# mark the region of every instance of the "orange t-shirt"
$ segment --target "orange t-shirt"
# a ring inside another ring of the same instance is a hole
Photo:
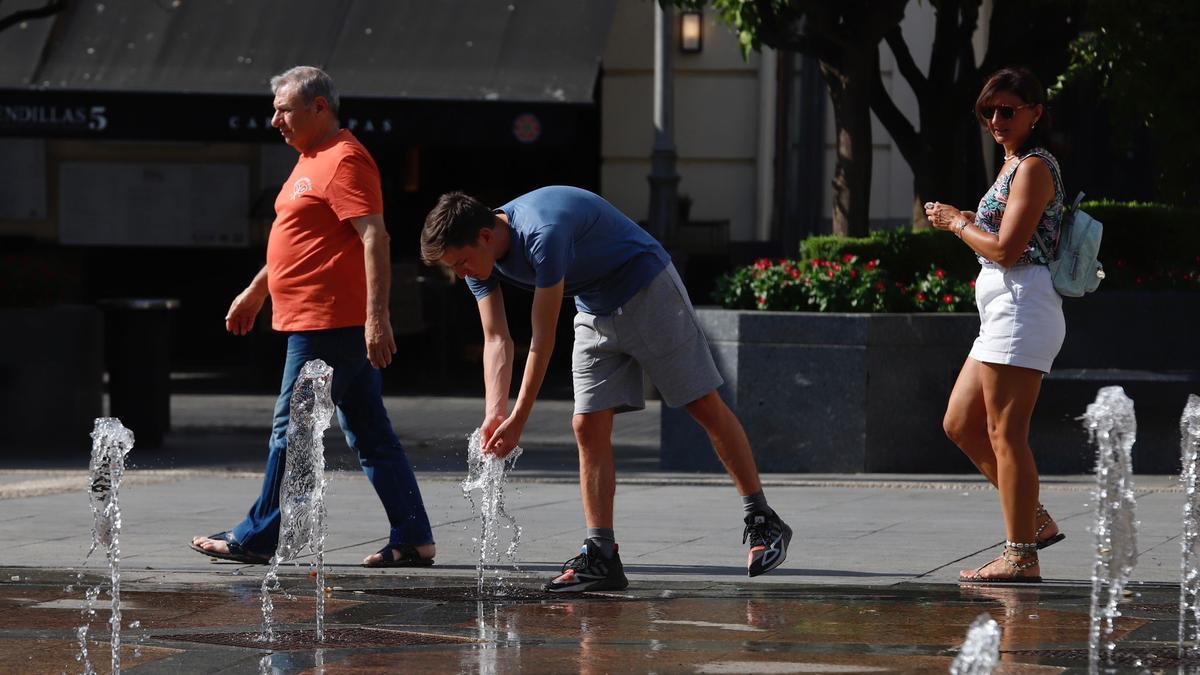
[[[273,329],[289,332],[327,329],[364,325],[366,320],[367,290],[363,242],[349,219],[383,212],[379,171],[372,157],[350,132],[342,129],[329,141],[312,152],[302,154],[275,201],[276,217],[270,232],[267,249],[268,284],[273,306]]]

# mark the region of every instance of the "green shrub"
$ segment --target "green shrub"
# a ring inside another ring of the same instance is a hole
[[[1106,200],[1084,202],[1082,208],[1104,224],[1104,235],[1099,258],[1105,266],[1106,278],[1099,291],[1176,289],[1200,291],[1200,211],[1157,204]],[[954,236],[939,230],[912,231],[905,228],[872,233],[868,238],[850,238],[826,235],[811,237],[801,242],[800,259],[838,259],[848,253],[864,259],[877,259],[896,279],[910,279],[925,272],[930,264],[937,264],[955,279],[974,278],[978,272],[978,263],[974,253]]]
[[[1106,276],[1100,291],[1177,289],[1182,290],[1200,290],[1200,211],[1171,207],[1159,204],[1129,202],[1096,201],[1083,203],[1082,208],[1105,225],[1099,258],[1105,268]]]
[[[914,231],[905,228],[874,232],[868,237],[813,236],[801,242],[799,260],[762,261],[728,273],[717,280],[713,298],[725,308],[831,312],[974,311],[974,279],[980,268],[974,253],[954,236],[939,230]],[[1177,289],[1200,291],[1200,211],[1137,202],[1087,201],[1081,207],[1105,225],[1100,257],[1107,274],[1100,291]]]
[[[865,238],[852,238],[829,235],[809,237],[801,242],[800,255],[802,260],[837,260],[849,253],[865,260],[877,259],[897,279],[911,279],[927,271],[931,264],[936,264],[950,275],[959,278],[973,278],[978,274],[979,265],[973,253],[955,237],[943,231],[933,230],[914,231],[907,228],[876,231]]]

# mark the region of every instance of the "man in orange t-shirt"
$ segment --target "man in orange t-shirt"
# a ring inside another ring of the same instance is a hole
[[[249,563],[267,563],[277,546],[280,520],[279,491],[284,469],[291,394],[304,363],[320,358],[333,368],[332,395],[348,444],[358,452],[362,467],[383,503],[391,528],[387,545],[362,561],[367,567],[432,565],[435,549],[431,528],[410,463],[393,430],[382,400],[380,369],[389,365],[396,350],[388,309],[390,277],[389,237],[384,223],[379,171],[368,151],[337,121],[338,98],[330,77],[319,69],[300,65],[271,79],[275,113],[271,123],[301,155],[275,201],[276,217],[269,236],[266,263],[246,289],[235,298],[226,317],[226,329],[238,336],[249,332],[268,295],[272,298],[272,327],[289,335],[281,392],[276,405],[262,492],[244,520],[231,530],[192,539],[192,548],[209,556]]]

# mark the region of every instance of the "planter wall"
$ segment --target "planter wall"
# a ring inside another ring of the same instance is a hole
[[[917,472],[970,470],[970,465],[944,436],[941,423],[946,398],[979,325],[974,315],[930,314],[831,314],[739,311],[700,308],[697,313],[725,381],[720,393],[737,413],[748,433],[760,470],[767,472]],[[664,469],[705,471],[721,469],[705,434],[684,411],[664,408],[662,414],[662,464]]]
[[[54,446],[77,445],[85,459],[91,444],[88,435],[92,430],[94,419],[102,415],[103,337],[103,316],[97,308],[83,306],[0,309],[0,408],[0,445],[35,452]]]
[[[976,314],[829,314],[743,311],[701,308],[696,310],[726,384],[719,391],[743,421],[761,472],[841,472],[956,473],[975,469],[943,435],[942,420],[948,395],[979,327]],[[1143,473],[1171,473],[1179,471],[1179,418],[1189,393],[1200,393],[1200,343],[1196,341],[1200,299],[1197,293],[1101,293],[1064,302],[1068,337],[1052,372],[1044,382],[1030,437],[1042,473],[1090,473],[1095,454],[1078,419],[1103,385],[1121,385],[1135,401],[1140,438],[1134,450],[1134,470]],[[704,431],[682,410],[662,409],[662,467],[669,470],[722,471]]]
[[[1133,450],[1134,472],[1149,474],[1175,474],[1180,470],[1180,417],[1189,395],[1200,393],[1200,293],[1124,291],[1099,293],[1064,301],[1068,335],[1053,370],[1045,380],[1032,424],[1031,442],[1043,473],[1089,473],[1094,465],[1094,451],[1078,419],[1102,386],[1120,385],[1134,401],[1139,434]]]

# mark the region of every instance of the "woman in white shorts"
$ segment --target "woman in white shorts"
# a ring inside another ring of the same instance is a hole
[[[976,115],[1006,154],[998,177],[972,214],[941,203],[926,203],[926,213],[934,227],[954,233],[977,254],[982,267],[975,287],[981,330],[963,366],[949,399],[943,427],[948,435],[998,489],[1008,539],[1000,556],[977,569],[963,571],[958,580],[975,583],[1041,582],[1038,551],[1065,538],[1039,501],[1039,477],[1028,439],[1031,418],[1044,374],[1049,372],[1066,334],[1060,299],[1052,284],[1047,258],[1036,242],[1035,231],[1052,250],[1056,250],[1065,197],[1056,159],[1045,149],[1050,131],[1042,84],[1025,69],[1003,69],[990,76],[976,101]]]

